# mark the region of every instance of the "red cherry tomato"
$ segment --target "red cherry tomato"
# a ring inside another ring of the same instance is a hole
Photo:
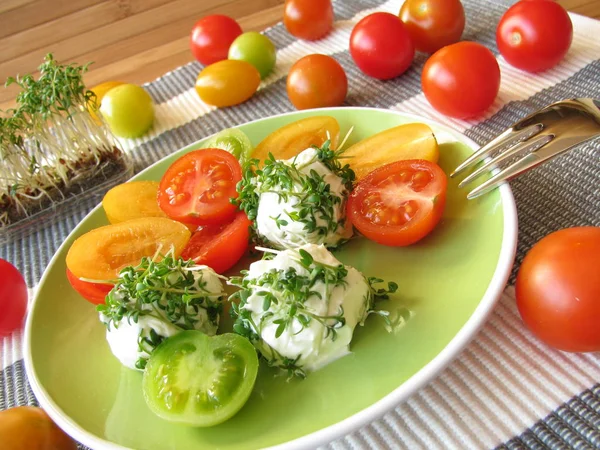
[[[215,62],[227,59],[229,48],[232,42],[242,33],[242,29],[236,21],[230,17],[216,14],[204,17],[195,24],[190,35],[190,48],[196,60],[205,65],[209,65]]]
[[[284,24],[289,33],[298,38],[308,40],[317,40],[328,34],[332,30],[334,19],[334,14],[331,0],[286,0],[284,7]]]
[[[559,4],[552,1],[538,1],[522,1],[509,8],[502,17],[497,28],[496,38],[499,51],[508,63],[520,69],[531,72],[539,72],[552,68],[562,60],[568,51],[572,42],[573,28],[571,20],[566,10]]]
[[[380,167],[371,172],[356,185],[348,200],[348,217],[355,227],[367,238],[384,245],[393,246],[406,246],[416,243],[430,233],[441,219],[446,202],[447,178],[444,172],[437,164],[424,160],[401,160]]]
[[[338,106],[342,104],[346,96],[348,84],[345,72],[341,65],[333,58],[326,55],[314,54],[303,57],[292,66],[287,78],[287,91],[289,99],[297,109],[302,109]]]
[[[516,296],[518,309],[525,324],[540,340],[553,347],[564,351],[575,352],[587,352],[600,351],[600,227],[578,227],[564,229],[550,234],[539,241],[527,254],[519,270],[516,282]]]
[[[357,23],[350,36],[350,52],[353,59],[362,72],[372,77],[380,79],[390,79],[400,75],[408,69],[414,58],[415,51],[413,42],[407,29],[401,20],[395,15],[384,12],[379,12],[368,15]]]
[[[464,9],[460,0],[406,0],[400,10],[399,16],[406,26],[413,40],[416,50],[427,53],[432,53],[445,46],[459,41],[464,29],[465,23]]]
[[[104,304],[106,297],[113,287],[114,286],[110,284],[96,283],[84,281],[78,278],[67,268],[66,270],[67,278],[73,289],[79,293],[86,300],[93,304]]]
[[[249,228],[252,223],[247,217],[244,212],[238,212],[234,219],[231,223],[214,226],[206,226],[202,227],[193,234],[190,240],[182,252],[181,257],[185,259],[192,259],[198,264],[207,265],[220,274],[224,273],[235,265],[245,253],[248,247],[250,237]]]
[[[7,261],[0,259],[0,336],[6,336],[22,327],[24,318],[27,310],[27,301],[28,297],[27,286],[21,274],[16,267]]]
[[[242,178],[240,162],[230,152],[216,148],[208,148],[189,152],[175,161],[167,170],[160,181],[158,196],[159,207],[172,219],[189,224],[200,225],[219,225],[232,220],[236,212],[236,206],[231,203],[229,199],[237,197],[236,185]]]
[[[427,61],[422,71],[422,86],[424,94],[434,108],[445,115],[463,119],[479,115],[488,109],[493,103],[499,91],[500,85],[500,69],[496,59],[492,52],[481,44],[464,41],[444,47],[431,56]]]

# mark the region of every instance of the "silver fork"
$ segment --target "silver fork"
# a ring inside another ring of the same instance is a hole
[[[454,177],[474,167],[484,159],[491,157],[460,182],[459,188],[464,187],[485,173],[499,168],[491,177],[468,193],[467,198],[472,199],[490,192],[503,183],[512,179],[552,158],[565,152],[580,144],[600,135],[600,100],[589,98],[575,98],[554,103],[529,115],[516,123],[474,153],[458,166],[450,176]],[[520,155],[524,155],[514,162],[510,161]]]

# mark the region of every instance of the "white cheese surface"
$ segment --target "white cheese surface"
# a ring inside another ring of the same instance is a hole
[[[254,323],[259,324],[267,312],[274,314],[264,320],[260,332],[260,336],[263,342],[281,356],[294,360],[299,357],[297,365],[308,371],[314,371],[349,353],[349,347],[355,326],[364,319],[366,311],[366,301],[369,290],[368,284],[361,272],[347,265],[348,274],[345,278],[346,283],[329,289],[321,280],[310,289],[319,293],[311,296],[304,303],[305,308],[311,313],[318,316],[336,316],[342,306],[345,324],[336,330],[337,335],[334,341],[331,334],[327,335],[327,327],[314,318],[305,328],[296,318],[283,332],[279,337],[275,337],[278,325],[272,322],[286,316],[289,310],[289,304],[282,299],[281,293],[271,289],[272,293],[281,300],[277,303],[272,303],[267,311],[263,310],[264,296],[258,295],[261,290],[269,290],[268,286],[257,287],[248,298],[244,308],[250,310]],[[298,253],[294,250],[281,251],[273,260],[261,260],[251,264],[247,277],[258,281],[264,273],[275,270],[286,270],[292,266],[300,276],[310,274],[298,261]],[[315,261],[329,265],[336,266],[341,263],[322,245],[309,244],[299,247],[310,253]]]
[[[349,239],[352,235],[352,225],[348,222],[325,235],[320,235],[316,232],[308,233],[304,228],[306,224],[294,220],[288,215],[299,211],[299,198],[295,196],[289,196],[284,200],[277,192],[289,192],[279,185],[270,190],[271,192],[260,193],[256,222],[257,233],[274,247],[279,249],[294,248],[308,243],[323,244],[328,247],[336,246],[341,240]],[[293,158],[285,161],[289,166],[294,165],[303,176],[308,176],[312,170],[322,176],[324,181],[330,185],[330,191],[332,196],[340,197],[343,201],[334,206],[333,217],[338,222],[345,220],[345,200],[347,195],[343,180],[332,172],[321,162],[317,158],[317,151],[312,148],[308,148]],[[293,185],[292,192],[303,193],[303,186],[296,181]],[[317,226],[327,225],[327,221],[317,214],[315,218]],[[286,221],[286,225],[277,225],[276,218]]]

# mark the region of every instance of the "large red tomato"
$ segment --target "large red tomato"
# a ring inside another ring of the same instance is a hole
[[[521,1],[509,8],[503,16],[498,24],[496,37],[499,50],[508,63],[520,69],[532,72],[544,71],[553,67],[561,61],[569,50],[572,41],[573,27],[569,15],[561,5],[552,1]]]
[[[348,200],[348,216],[353,225],[366,237],[381,244],[391,246],[405,246],[413,244],[422,239],[432,231],[441,219],[446,204],[447,178],[443,171],[437,164],[424,160],[400,160],[380,167],[372,171],[356,185]]]
[[[465,18],[464,9],[460,0],[406,0],[400,10],[399,16],[406,26],[412,38],[417,50],[430,54],[445,46],[459,41],[463,32],[465,24]]]
[[[493,103],[499,91],[500,85],[500,69],[496,59],[492,52],[481,44],[465,41],[447,46],[439,50],[428,59],[423,69],[422,76],[422,86],[424,94],[434,108],[445,115],[463,119],[479,115],[488,109]]]
[[[223,15],[216,14],[204,17],[197,22],[193,28],[190,37],[190,48],[196,60],[205,65],[209,65],[215,62],[227,59],[229,48],[232,43],[242,32],[242,28],[233,18]]]
[[[289,33],[296,37],[307,40],[317,40],[328,34],[332,30],[334,19],[334,14],[331,0],[286,0],[284,7],[284,24]]]
[[[600,227],[578,227],[564,229],[550,234],[541,240],[528,252],[519,270],[516,283],[516,296],[518,309],[525,324],[539,339],[551,346],[564,351],[577,352],[600,351]]]
[[[314,54],[303,57],[292,66],[287,78],[287,91],[289,99],[297,109],[302,109],[338,106],[342,104],[346,96],[348,84],[345,72],[341,65],[333,58],[326,55]]]
[[[362,72],[372,77],[380,79],[391,79],[404,73],[410,66],[414,58],[415,50],[413,42],[407,29],[401,20],[395,15],[384,12],[377,12],[367,16],[358,22],[351,33],[350,42],[350,52],[353,59]]]

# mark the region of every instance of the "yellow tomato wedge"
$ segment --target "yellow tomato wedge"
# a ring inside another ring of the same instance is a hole
[[[146,217],[168,217],[159,207],[157,199],[159,182],[153,181],[133,181],[118,185],[110,189],[105,195],[102,201],[102,205],[108,220],[112,224],[118,223],[128,220]]]
[[[330,148],[336,149],[339,141],[340,126],[335,118],[328,116],[316,116],[296,121],[282,127],[270,134],[257,145],[250,157],[258,159],[262,162],[268,158],[269,153],[272,153],[275,159],[289,159],[313,145],[320,147],[327,139],[331,140]]]
[[[178,258],[191,236],[191,232],[185,225],[167,218],[152,217],[135,219],[94,229],[79,237],[71,246],[66,257],[66,264],[70,271],[77,277],[98,280],[110,280],[115,279],[122,268],[132,265],[137,265],[144,256],[151,257],[158,253],[165,254],[173,248],[173,256]]]
[[[362,178],[375,169],[386,164],[401,160],[422,159],[437,163],[439,156],[439,150],[437,141],[430,127],[422,123],[410,123],[391,128],[364,139],[346,149],[343,153],[345,160],[355,172],[357,180]]]

